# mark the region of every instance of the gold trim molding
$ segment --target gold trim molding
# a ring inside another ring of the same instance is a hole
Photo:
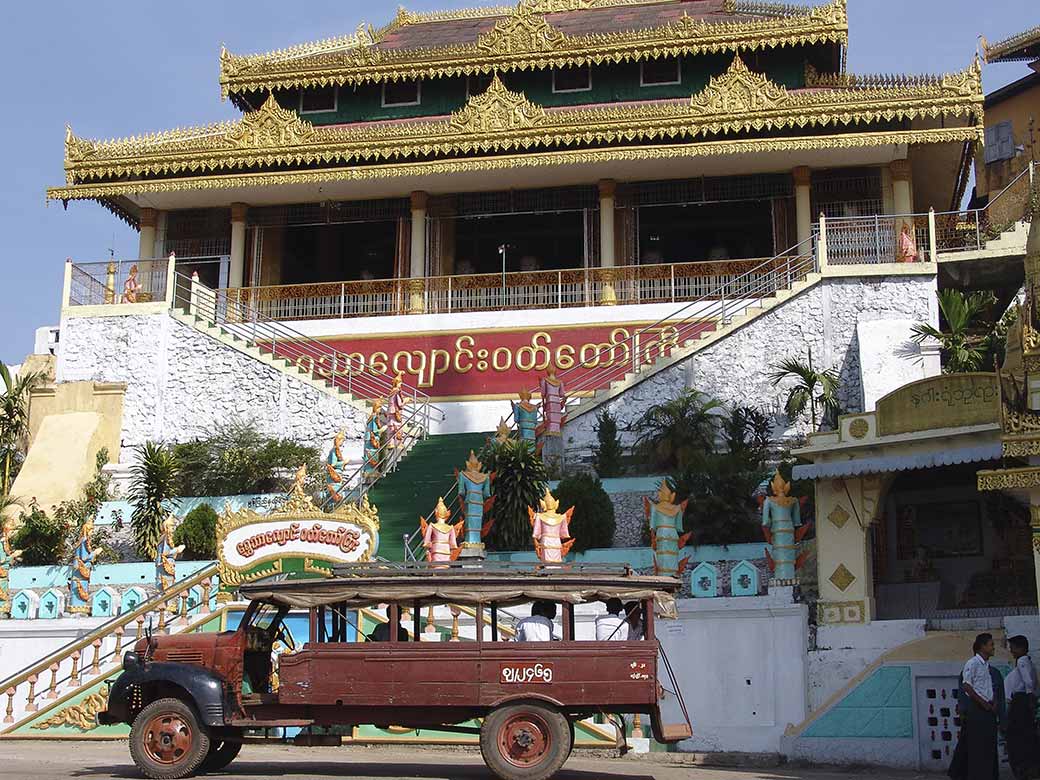
[[[686,159],[731,155],[780,152],[806,152],[829,148],[849,150],[882,146],[960,143],[977,140],[984,129],[980,126],[766,139],[737,139],[688,144],[595,150],[559,150],[534,153],[376,165],[291,171],[257,172],[149,180],[78,184],[48,189],[47,198],[53,200],[97,199],[147,193],[164,193],[205,190],[231,190],[246,187],[266,187],[296,184],[315,184],[337,181],[357,182],[390,178],[495,171],[568,165],[593,165],[610,162]]]
[[[1020,468],[997,470],[979,471],[977,475],[977,485],[980,492],[999,490],[1007,490],[1040,488],[1040,467],[1024,467]]]
[[[99,690],[85,697],[79,704],[68,706],[45,720],[32,724],[31,729],[44,730],[66,726],[70,726],[85,732],[94,730],[97,726],[96,715],[107,708],[109,691],[107,687],[102,686]]]
[[[848,18],[846,0],[836,0],[784,16],[782,6],[742,9],[739,3],[733,5],[735,12],[769,14],[764,18],[711,23],[684,15],[660,27],[617,32],[569,36],[553,28],[545,14],[622,4],[603,0],[523,0],[474,43],[405,50],[380,48],[378,44],[387,34],[415,21],[445,21],[455,18],[484,18],[497,15],[496,9],[441,14],[435,19],[405,12],[380,31],[262,54],[241,56],[222,50],[220,82],[223,96],[267,90],[366,83],[560,67],[590,63],[613,63],[708,53],[754,51],[800,45],[831,43],[848,45]]]
[[[686,102],[658,101],[638,105],[549,110],[508,89],[496,75],[485,93],[470,97],[465,106],[444,120],[397,123],[374,122],[352,127],[316,127],[268,97],[259,110],[245,114],[241,120],[108,141],[80,139],[67,129],[65,148],[66,183],[72,185],[102,179],[270,167],[384,162],[441,156],[524,151],[586,144],[626,144],[707,139],[733,133],[829,127],[855,132],[856,125],[923,118],[964,117],[973,124],[981,117],[983,94],[978,72],[974,66],[938,84],[870,89],[842,89],[792,93],[762,75],[749,70],[738,55],[724,74],[711,79],[707,87]],[[767,150],[772,140],[751,141]],[[977,140],[975,131],[957,140]]]

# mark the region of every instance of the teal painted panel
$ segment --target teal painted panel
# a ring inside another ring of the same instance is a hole
[[[114,586],[137,585],[153,585],[155,580],[155,565],[151,561],[130,563],[106,564],[99,565],[92,571],[91,586],[104,585]],[[42,589],[54,587],[67,588],[69,565],[53,566],[13,567],[10,574],[11,589],[20,590],[29,588]],[[177,579],[185,578],[204,568],[212,565],[213,561],[177,561]]]
[[[696,598],[715,598],[718,594],[718,573],[716,567],[708,563],[701,563],[692,571],[690,589],[691,587],[691,594]]]
[[[877,670],[808,727],[802,736],[821,738],[909,738],[913,736],[911,673],[910,666],[885,666]]]

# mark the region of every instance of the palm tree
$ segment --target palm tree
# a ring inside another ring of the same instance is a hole
[[[796,358],[786,359],[772,366],[773,371],[768,378],[775,384],[793,377],[797,382],[790,388],[785,405],[785,412],[789,420],[794,421],[805,411],[807,406],[810,410],[813,431],[818,429],[819,420],[818,409],[822,410],[823,418],[836,417],[840,412],[838,393],[840,379],[837,371],[833,368],[820,371],[813,366],[811,347],[808,351],[808,361],[804,363]]]
[[[635,449],[659,468],[668,472],[683,471],[698,458],[707,453],[715,451],[721,427],[726,419],[722,403],[693,388],[685,391],[678,397],[650,407],[629,429],[640,434],[635,443]]]
[[[977,371],[983,367],[988,353],[993,325],[986,316],[996,299],[991,292],[978,291],[966,294],[959,290],[945,289],[938,292],[939,306],[946,330],[940,330],[926,323],[914,324],[912,340],[919,344],[930,338],[939,342],[944,360],[944,373],[956,373]]]
[[[139,555],[147,559],[154,559],[161,532],[161,527],[167,512],[162,503],[175,497],[178,474],[177,462],[171,448],[152,442],[147,442],[139,448],[139,461],[131,468],[131,482],[129,499],[134,508],[131,521],[135,549]]]
[[[3,382],[4,391],[0,396],[0,467],[3,471],[0,475],[0,495],[7,495],[10,488],[11,474],[17,457],[23,451],[28,432],[29,416],[29,397],[32,390],[40,383],[42,376],[41,372],[26,373],[13,378],[7,365],[0,361],[0,378]]]

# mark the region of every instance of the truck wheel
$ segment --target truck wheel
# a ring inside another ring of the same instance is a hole
[[[164,698],[151,703],[143,708],[134,720],[130,736],[130,753],[137,767],[149,778],[156,780],[177,780],[193,775],[209,752],[210,740],[208,731],[199,721],[193,708],[184,701],[174,698]]]
[[[215,742],[211,740],[210,749],[198,769],[198,773],[216,772],[226,768],[240,753],[243,743],[239,741],[223,741]]]
[[[572,744],[569,720],[553,707],[539,703],[520,703],[500,707],[489,714],[482,725],[480,739],[481,751],[486,765],[501,780],[547,780],[560,769],[569,756]]]

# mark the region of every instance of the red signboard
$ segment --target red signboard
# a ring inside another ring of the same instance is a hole
[[[500,683],[506,685],[539,684],[551,684],[554,679],[554,663],[516,662],[514,663],[504,663],[500,665]]]
[[[591,391],[604,387],[632,370],[637,359],[647,365],[714,328],[710,321],[687,323],[678,327],[635,322],[552,327],[407,333],[367,336],[332,336],[320,338],[336,352],[316,359],[308,355],[298,356],[297,363],[345,386],[350,375],[404,373],[406,383],[438,399],[485,399],[499,397],[515,397],[520,387],[535,388],[551,363],[573,389],[579,376],[595,378],[582,383],[582,390]],[[278,343],[279,355],[291,351],[291,344]]]

